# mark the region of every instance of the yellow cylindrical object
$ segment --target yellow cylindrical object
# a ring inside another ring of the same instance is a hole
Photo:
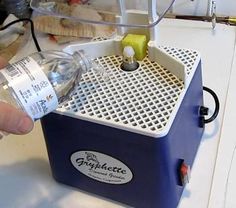
[[[229,18],[228,21],[231,25],[232,24],[236,25],[236,18]]]

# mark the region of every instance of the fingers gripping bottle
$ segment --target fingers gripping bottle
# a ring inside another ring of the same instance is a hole
[[[60,51],[45,51],[43,52],[34,53],[29,56],[24,58],[16,63],[10,64],[0,71],[0,101],[2,101],[10,104],[25,111],[34,121],[55,110],[59,105],[69,98],[72,93],[75,86],[80,80],[82,74],[93,68],[98,71],[99,67],[96,63],[87,57],[82,51],[78,51],[72,54],[73,55]]]

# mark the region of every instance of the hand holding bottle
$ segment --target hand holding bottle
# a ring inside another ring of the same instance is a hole
[[[70,99],[83,73],[85,73],[92,69],[100,74],[101,74],[104,79],[106,74],[101,66],[81,51],[75,51],[72,55],[61,51],[50,50],[31,54],[28,56],[12,64],[6,66],[6,62],[0,60],[2,69],[0,72],[0,138],[6,133],[22,134],[27,133],[32,129],[33,125],[32,121],[36,121],[54,110],[61,104]],[[16,109],[21,109],[21,111]]]
[[[9,104],[0,101],[0,131],[3,131],[8,133],[17,134],[25,134],[31,131],[34,125],[32,120],[26,113],[22,111],[17,109]],[[2,69],[7,63],[1,56],[0,59],[0,69]],[[1,133],[0,135],[0,139],[2,137]]]

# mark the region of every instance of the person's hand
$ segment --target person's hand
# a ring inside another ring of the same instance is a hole
[[[15,108],[9,104],[5,103],[0,101],[0,131],[3,131],[8,133],[17,134],[24,134],[29,133],[32,129],[34,124],[31,118],[24,112]],[[7,63],[1,56],[0,59],[0,69],[4,67]],[[1,101],[1,96],[0,99]]]

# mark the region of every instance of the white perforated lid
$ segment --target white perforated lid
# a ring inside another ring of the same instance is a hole
[[[93,71],[83,74],[82,79],[70,101],[56,111],[61,114],[102,124],[129,131],[154,137],[164,136],[168,132],[180,104],[185,93],[183,82],[164,68],[155,62],[150,62],[147,57],[141,62],[139,62],[140,66],[137,70],[130,72],[123,71],[120,67],[122,60],[122,56],[109,56],[96,59],[106,70],[109,76],[109,80],[104,80]],[[191,80],[200,58],[199,54],[195,51],[184,49],[179,49],[168,47],[162,47],[166,52],[175,57],[185,64],[187,71],[187,79]]]

